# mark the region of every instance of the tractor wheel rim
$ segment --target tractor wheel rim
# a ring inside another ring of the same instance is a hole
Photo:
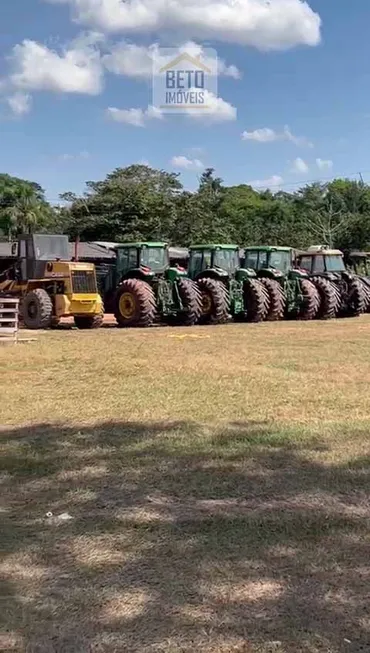
[[[119,301],[119,309],[121,314],[125,319],[129,319],[133,317],[135,313],[136,305],[135,299],[131,294],[127,292],[122,294]]]
[[[209,294],[207,293],[202,293],[202,304],[203,314],[208,315],[212,312],[212,300]]]

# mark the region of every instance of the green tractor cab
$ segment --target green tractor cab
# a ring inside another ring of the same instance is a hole
[[[319,309],[319,297],[316,287],[309,281],[307,272],[293,268],[295,255],[293,248],[288,247],[266,246],[245,247],[245,255],[243,261],[244,268],[253,269],[268,292],[270,304],[267,320],[274,321],[282,319],[286,316],[304,320],[311,320],[315,318]]]
[[[201,297],[196,285],[188,277],[185,269],[177,265],[170,266],[168,247],[166,243],[160,242],[138,242],[118,244],[114,247],[116,254],[115,264],[109,268],[101,282],[103,286],[102,290],[109,311],[113,312],[120,327],[149,327],[159,318],[172,324],[191,326],[197,323],[201,315]]]
[[[321,310],[320,317],[326,319],[338,316],[347,317],[359,316],[365,309],[365,294],[360,279],[346,269],[344,262],[344,255],[340,250],[330,249],[325,246],[313,246],[305,252],[300,252],[296,260],[296,265],[308,273],[309,277],[318,289],[321,297]]]
[[[203,304],[202,323],[218,324],[226,322],[231,314],[235,319],[256,322],[262,321],[266,316],[268,309],[268,298],[264,289],[257,279],[254,270],[241,269],[239,254],[239,249],[237,245],[221,244],[206,244],[189,247],[190,254],[188,272],[190,278],[196,282],[201,293]]]

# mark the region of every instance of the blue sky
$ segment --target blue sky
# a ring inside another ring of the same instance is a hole
[[[164,0],[131,0],[125,5],[132,13],[123,15],[119,0],[102,0],[107,12],[97,15],[93,0],[14,0],[1,4],[0,128],[1,132],[0,171],[39,181],[53,202],[64,190],[83,191],[85,180],[100,179],[115,167],[147,160],[151,166],[181,172],[184,186],[194,188],[203,166],[211,166],[229,184],[253,182],[256,187],[280,185],[286,190],[293,190],[303,181],[353,174],[361,171],[366,179],[370,179],[368,158],[370,126],[370,42],[368,35],[370,3],[366,0],[347,1],[310,0],[308,5],[295,0],[270,0],[280,10],[253,22],[253,13],[264,0],[204,0],[194,22],[188,17],[199,1],[181,0],[171,16]],[[151,78],[144,75],[138,56],[153,44],[177,45],[189,42],[214,47],[226,66],[236,67],[240,73],[220,76],[218,94],[225,104],[212,119],[197,120],[184,116],[165,116],[160,120],[147,118],[145,112],[151,103]],[[122,111],[117,121],[107,110],[110,106]],[[112,52],[121,74],[112,74]],[[227,19],[218,21],[215,17],[223,8]],[[145,15],[137,10],[140,3],[149,10]],[[139,109],[135,119],[125,110]],[[134,52],[128,47],[134,44],[139,48]],[[322,20],[319,32],[317,14]]]

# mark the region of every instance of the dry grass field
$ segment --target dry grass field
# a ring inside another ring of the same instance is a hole
[[[1,419],[1,559],[0,651],[30,653],[354,653],[370,651],[370,471],[370,315],[359,319],[310,324],[286,323],[185,329],[156,328],[142,331],[106,328],[94,333],[65,329],[35,335],[36,341],[0,347]]]

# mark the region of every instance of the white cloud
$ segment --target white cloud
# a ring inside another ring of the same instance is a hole
[[[76,154],[68,154],[68,153],[60,155],[57,160],[64,162],[68,161],[85,160],[89,158],[90,158],[90,153],[86,151],[82,151]]]
[[[181,155],[172,157],[171,162],[172,165],[177,168],[182,168],[188,170],[197,170],[204,169],[204,164],[200,160],[196,158],[192,159],[187,158],[186,156]]]
[[[214,123],[215,122],[231,121],[236,119],[236,108],[221,98],[217,97],[210,92],[204,90],[204,104],[207,108],[203,110],[197,109],[193,109],[189,107],[182,110],[182,114],[185,114],[188,118],[202,120]],[[121,109],[114,107],[109,107],[106,111],[106,115],[111,119],[115,121],[133,125],[137,127],[146,127],[149,120],[154,119],[164,119],[164,112],[157,107],[151,105],[145,110],[139,108]],[[190,89],[190,92],[196,89]],[[175,115],[179,115],[178,111]]]
[[[261,143],[266,143],[273,142],[279,140],[279,136],[273,129],[267,128],[262,128],[249,132],[245,130],[242,134],[242,140],[248,140],[255,141]]]
[[[163,114],[160,109],[149,105],[146,111],[140,108],[120,109],[113,107],[109,107],[106,111],[107,116],[113,121],[128,124],[137,127],[145,127],[147,123],[150,119],[163,119]]]
[[[202,147],[197,146],[193,146],[193,147],[186,148],[186,150],[185,150],[189,156],[200,156],[205,154],[205,149]]]
[[[207,40],[217,40],[255,47],[264,50],[281,50],[300,45],[316,46],[320,41],[321,20],[319,15],[313,11],[307,2],[302,0],[213,0],[159,0],[45,0],[49,2],[70,4],[75,20],[81,23],[97,26],[105,31],[129,33],[136,32],[142,33],[158,31],[173,32]]]
[[[270,143],[278,141],[286,141],[291,142],[297,146],[313,148],[313,144],[305,137],[299,137],[295,136],[286,124],[282,132],[278,132],[268,127],[257,129],[253,131],[244,131],[242,134],[242,140],[253,141],[260,143]]]
[[[102,57],[103,64],[107,69],[114,74],[137,78],[150,79],[153,73],[153,60],[155,59],[158,70],[168,62],[168,58],[165,54],[161,54],[160,46],[156,43],[149,46],[139,45],[123,41],[113,46],[110,52]],[[213,67],[209,64],[210,60],[202,47],[192,41],[183,44],[178,47],[179,52],[186,52],[195,57],[201,57],[203,64],[213,69]],[[227,65],[224,60],[218,58],[218,74],[236,79],[240,79],[241,73],[235,65]]]
[[[77,93],[96,95],[101,92],[103,83],[103,69],[101,63],[100,52],[96,45],[98,35],[92,34],[80,38],[63,49],[60,53],[34,41],[26,39],[20,44],[15,46],[10,57],[11,72],[8,82],[13,88],[31,91],[47,90],[56,92]]]
[[[248,182],[249,185],[257,189],[277,189],[281,186],[284,181],[282,177],[278,175],[272,175],[271,177],[263,180],[256,180]]]
[[[300,174],[307,173],[309,169],[308,165],[302,158],[298,157],[294,160],[292,167],[292,172],[294,172]]]
[[[316,164],[319,169],[322,170],[331,170],[333,167],[333,161],[331,160],[324,160],[320,158],[317,158],[316,160]]]
[[[6,98],[6,100],[12,111],[15,115],[20,116],[27,114],[31,110],[32,99],[30,95],[23,92],[19,91]]]
[[[204,93],[204,104],[207,108],[203,110],[188,108],[184,110],[187,115],[192,118],[212,122],[232,121],[236,120],[237,114],[236,108],[228,102],[219,97],[218,97],[211,92],[206,90]],[[189,89],[189,92],[196,91],[196,89]]]

